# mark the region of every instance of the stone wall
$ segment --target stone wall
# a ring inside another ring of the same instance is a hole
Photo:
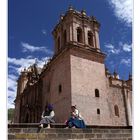
[[[128,127],[109,127],[99,126],[101,127],[97,127],[82,129],[69,129],[61,128],[41,129],[39,133],[37,133],[37,128],[9,128],[8,131],[8,139],[11,140],[29,140],[33,139],[40,140],[132,140],[132,128]]]
[[[111,116],[113,125],[119,125],[123,126],[127,125],[126,112],[125,110],[124,99],[123,95],[122,90],[121,88],[113,87],[109,87],[108,90],[108,101],[110,105],[110,110],[111,114],[110,112]],[[118,115],[119,116],[115,115],[115,112],[114,107],[117,106],[118,106]]]
[[[110,114],[109,108],[107,102],[108,97],[107,92],[105,72],[104,64],[93,61],[88,59],[88,57],[89,55],[93,55],[95,54],[87,54],[85,53],[83,54],[77,51],[78,52],[73,52],[73,54],[71,56],[71,75],[72,93],[72,103],[73,105],[77,105],[78,110],[79,109],[87,124],[102,125],[110,125],[113,123],[109,120],[111,119]],[[95,89],[98,89],[100,97],[95,97]],[[100,114],[97,114],[97,109],[100,109]],[[85,56],[85,58],[81,58],[84,56]],[[79,54],[79,56],[76,55]]]
[[[60,54],[62,55],[58,56],[56,60],[52,62],[51,67],[50,65],[50,70],[46,71],[46,73],[43,77],[43,96],[42,98],[44,107],[47,102],[52,104],[54,105],[55,117],[55,121],[58,122],[65,122],[66,118],[67,120],[70,114],[71,102],[71,90],[70,73],[70,57],[69,52],[68,52],[64,54]],[[48,86],[50,86],[48,92]],[[61,90],[60,88],[61,85]]]

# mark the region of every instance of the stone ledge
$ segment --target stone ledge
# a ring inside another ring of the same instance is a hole
[[[90,140],[96,140],[94,139],[101,140],[132,140],[132,130],[130,129],[109,129],[111,128],[105,129],[93,128],[79,129],[71,128],[73,129],[55,128],[46,129],[48,128],[42,129],[38,134],[37,132],[37,128],[9,128],[8,140],[9,139],[13,139],[18,140],[16,139],[23,140],[29,140],[33,139],[40,140],[64,140],[73,139]],[[113,134],[112,132],[113,130]]]
[[[40,123],[16,123],[12,124],[8,124],[8,128],[37,128],[39,124]],[[87,128],[98,128],[102,129],[103,128],[118,129],[132,129],[132,126],[105,126],[97,125],[99,126],[95,125],[86,125]],[[64,128],[67,126],[63,123],[53,123],[55,124],[51,124],[51,128]]]
[[[48,129],[46,128],[42,128],[40,131],[40,133],[62,133],[64,134],[69,133],[78,134],[82,134],[80,133],[85,134],[85,133],[88,134],[112,134],[114,135],[119,133],[122,134],[132,133],[132,129],[107,129],[103,128],[105,129],[94,128],[78,129],[72,129],[56,128],[52,128]],[[38,128],[9,128],[8,131],[8,133],[22,133],[20,134],[27,133],[37,133]]]
[[[51,129],[45,128],[41,129],[39,133],[37,133],[38,128],[38,123],[36,124],[10,124],[8,130],[8,139],[11,140],[132,140],[132,127],[116,126],[88,126],[89,128],[80,129],[70,128],[66,129],[62,127],[66,126],[63,124],[54,124],[51,126],[55,128],[49,128]]]
[[[51,134],[43,133],[33,133],[35,134],[31,133],[30,134],[26,133],[28,134],[8,134],[8,139],[13,139],[17,140],[18,139],[24,139],[22,140],[27,139],[25,140],[29,139],[28,140],[34,139],[41,140],[61,140],[59,139],[67,140],[72,139],[91,140],[95,140],[95,139],[99,140],[103,139],[101,140],[132,140],[132,135],[130,134],[126,134],[122,135],[118,134],[114,135],[110,134],[106,135],[100,134],[101,135],[97,134],[82,134],[78,135],[74,134],[76,135],[70,134],[66,134],[60,133],[62,134],[54,133],[49,133]]]

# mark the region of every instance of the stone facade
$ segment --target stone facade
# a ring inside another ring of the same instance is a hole
[[[46,104],[50,103],[54,105],[55,114],[56,114],[55,118],[56,122],[63,123],[69,117],[70,113],[70,109],[71,105],[76,105],[80,111],[86,123],[86,124],[97,125],[122,126],[131,126],[132,118],[132,79],[131,74],[126,81],[119,79],[117,73],[110,74],[105,66],[104,62],[106,55],[100,50],[99,33],[99,29],[100,25],[97,20],[93,17],[87,16],[85,11],[79,12],[70,7],[64,16],[61,16],[59,22],[56,26],[53,31],[54,40],[55,44],[55,51],[54,56],[50,59],[48,63],[44,65],[42,69],[38,68],[36,64],[23,71],[20,76],[18,81],[17,96],[15,102],[15,122],[24,122],[31,123],[40,121],[41,112],[42,112]]]

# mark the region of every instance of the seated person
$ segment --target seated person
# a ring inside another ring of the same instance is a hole
[[[77,106],[71,106],[71,116],[67,122],[66,123],[67,127],[72,128],[72,127],[79,128],[86,128],[86,126],[83,119],[82,118],[77,108],[75,107]]]
[[[53,108],[53,106],[49,104],[50,105],[46,106],[44,111],[43,112],[41,118],[43,119],[41,119],[39,127],[43,127],[42,128],[46,126],[48,127],[46,128],[50,128],[50,123],[54,123],[55,122],[54,119],[55,114]]]

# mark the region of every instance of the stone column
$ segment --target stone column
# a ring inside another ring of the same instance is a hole
[[[127,100],[127,104],[128,114],[128,118],[129,126],[132,126],[132,115],[131,104],[128,96]]]
[[[72,25],[69,26],[69,31],[68,32],[69,38],[68,42],[71,41],[73,41],[73,34],[72,29]]]
[[[93,47],[96,48],[96,39],[94,38],[96,38],[94,33],[93,35]]]
[[[100,49],[100,45],[99,36],[99,30],[97,29],[95,29],[95,48],[96,48]]]
[[[73,41],[76,42],[77,42],[77,30],[76,29],[77,27],[75,23],[73,23],[72,33],[73,35]]]
[[[87,34],[86,25],[83,25],[83,43],[86,44],[87,44],[86,39],[87,41]],[[84,23],[83,22],[83,24],[84,24]]]
[[[85,42],[84,42],[87,46],[88,44],[88,30],[85,26],[84,31],[85,29]]]

